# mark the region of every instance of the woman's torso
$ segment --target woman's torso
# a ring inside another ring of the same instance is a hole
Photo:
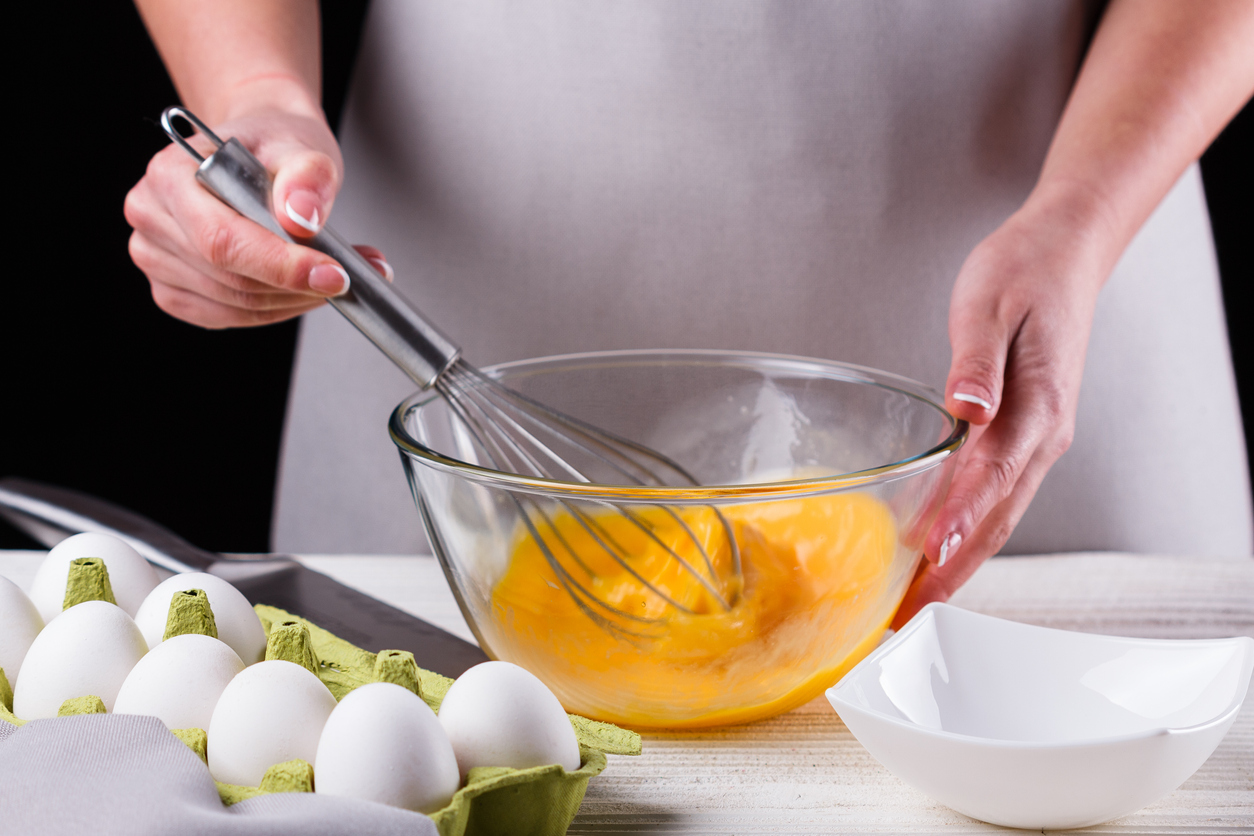
[[[825,357],[882,368],[943,387],[948,365],[947,306],[952,280],[969,250],[1020,205],[1035,179],[1091,31],[1092,8],[1083,3],[544,3],[375,1],[367,26],[342,135],[347,175],[332,223],[353,240],[379,245],[391,259],[401,291],[451,333],[474,364],[585,350],[650,347],[736,348]],[[1112,548],[1143,551],[1249,552],[1249,488],[1204,202],[1195,169],[1182,181],[1125,256],[1100,301],[1073,448],[1052,471],[1008,547],[1014,552]],[[291,399],[275,526],[275,547],[304,552],[409,552],[423,547],[418,521],[384,425],[389,411],[413,385],[330,309],[306,316]]]

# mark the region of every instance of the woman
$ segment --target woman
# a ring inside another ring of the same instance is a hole
[[[385,248],[363,250],[480,363],[599,348],[678,347],[742,348],[833,357],[944,384],[947,409],[975,426],[902,614],[950,595],[993,552],[1081,549],[1250,553],[1250,488],[1196,159],[1254,89],[1254,3],[1115,0],[1100,11],[1083,2],[617,4],[375,1],[370,13],[342,134],[344,158],[320,111],[317,5],[313,0],[139,0],[140,9],[186,104],[223,135],[237,136],[273,171],[281,224],[297,238],[321,227],[337,204],[337,229]],[[191,161],[176,148],[160,152],[126,202],[132,253],[166,312],[206,328],[263,324],[306,313],[292,395],[275,524],[276,547],[304,551],[411,551],[416,543],[412,514],[382,421],[411,385],[331,311],[316,309],[348,279],[329,257],[276,239],[226,209],[193,182]]]

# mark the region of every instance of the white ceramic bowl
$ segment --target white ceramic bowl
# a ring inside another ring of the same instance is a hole
[[[894,774],[944,804],[974,818],[1009,827],[1058,829],[1088,826],[1136,811],[1178,787],[1207,760],[1236,718],[1247,691],[1254,662],[1254,639],[1156,640],[1109,637],[1030,626],[978,614],[943,604],[930,604],[826,693],[831,703],[856,738]]]

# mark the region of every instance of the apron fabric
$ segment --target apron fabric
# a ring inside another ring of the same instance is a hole
[[[346,179],[331,222],[348,239],[381,247],[396,270],[398,289],[459,342],[474,365],[588,350],[644,348],[746,349],[834,359],[885,369],[943,389],[950,359],[946,317],[953,280],[969,251],[1022,204],[1036,178],[1091,33],[1095,8],[1082,2],[602,2],[373,0],[342,129]],[[1107,550],[1247,555],[1251,550],[1250,489],[1214,253],[1198,168],[1190,168],[1130,245],[1099,299],[1072,448],[1052,469],[1004,552]],[[327,307],[304,316],[289,406],[273,530],[275,549],[302,553],[409,553],[428,550],[385,421],[414,385],[336,313]]]

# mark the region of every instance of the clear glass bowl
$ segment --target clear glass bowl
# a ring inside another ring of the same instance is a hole
[[[399,404],[389,423],[424,525],[464,615],[488,655],[525,666],[549,685],[569,711],[635,728],[685,728],[745,722],[780,713],[818,696],[874,647],[893,616],[920,561],[923,541],[952,475],[955,453],[967,437],[967,425],[951,416],[931,389],[895,375],[835,362],[743,352],[699,351],[619,351],[517,361],[483,370],[526,396],[667,455],[696,476],[701,488],[592,485],[523,477],[487,468],[445,401],[426,390]],[[545,563],[524,514],[558,521],[551,529],[588,561],[580,581],[600,597],[653,617],[646,635],[607,630],[586,614]],[[702,540],[717,567],[724,608],[626,521],[625,510],[664,535],[671,516],[674,510]],[[636,578],[587,554],[594,546],[572,521],[571,508],[587,513],[594,526],[626,545]],[[664,588],[691,611],[676,611],[639,584],[639,576]],[[740,554],[741,573],[731,573],[728,544],[716,538],[730,527]]]

